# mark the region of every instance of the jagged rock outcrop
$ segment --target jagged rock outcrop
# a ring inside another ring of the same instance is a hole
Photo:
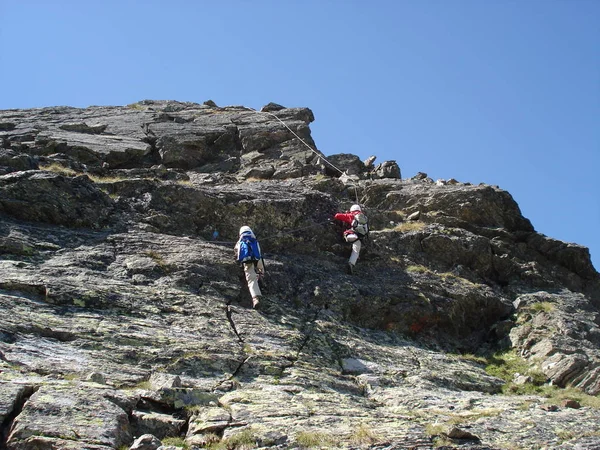
[[[0,449],[87,449],[158,448],[166,438],[180,437],[191,448],[212,445],[284,448],[312,447],[432,448],[450,444],[468,448],[592,448],[600,446],[597,405],[556,406],[541,395],[515,396],[503,389],[505,381],[486,372],[479,356],[512,347],[532,370],[515,379],[543,378],[542,383],[576,387],[596,397],[600,389],[600,279],[585,248],[537,234],[509,193],[495,187],[457,182],[433,182],[424,172],[405,180],[396,161],[364,164],[357,156],[340,153],[327,158],[315,148],[308,125],[315,119],[309,109],[267,104],[260,113],[240,106],[219,107],[214,103],[143,101],[126,107],[52,108],[0,112]],[[240,225],[251,224],[267,256],[264,308],[255,312],[231,251]],[[359,201],[370,218],[371,233],[353,277],[342,270],[349,251],[336,225],[329,222],[335,212]]]

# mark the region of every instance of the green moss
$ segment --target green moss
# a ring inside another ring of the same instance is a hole
[[[540,394],[550,398],[557,396],[557,392],[565,392],[565,390],[552,386],[546,385],[547,377],[544,373],[536,369],[533,365],[516,354],[515,350],[496,354],[488,359],[488,364],[485,369],[488,374],[503,379],[506,383],[503,387],[503,392],[507,394],[521,395]],[[532,381],[522,384],[515,384],[513,381],[516,373],[530,377]]]
[[[513,350],[507,352],[497,353],[487,359],[488,363],[485,369],[488,374],[495,376],[504,380],[511,383],[514,378],[515,373],[526,374],[529,370],[529,364],[524,359],[517,355],[515,351]]]
[[[527,308],[528,310],[538,312],[544,312],[548,313],[552,312],[555,308],[554,304],[550,302],[536,302],[538,303],[534,303]]]

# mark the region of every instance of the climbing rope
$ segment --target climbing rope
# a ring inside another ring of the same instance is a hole
[[[346,172],[341,170],[329,161],[327,159],[323,154],[314,149],[307,143],[296,133],[282,120],[277,116],[271,112],[263,111],[258,111],[254,109],[247,107],[242,107],[246,110],[260,114],[265,114],[269,115],[274,118],[278,121],[286,128],[303,144],[312,152],[334,169],[338,171],[342,176],[344,175],[348,176]],[[355,192],[356,203],[359,204],[358,194],[356,184],[353,184]]]
[[[327,159],[324,155],[313,148],[293,130],[282,120],[279,117],[272,113],[267,111],[258,111],[252,108],[243,106],[242,108],[248,111],[259,114],[265,114],[271,116],[279,122],[295,137],[305,146],[321,160],[322,160],[342,175],[348,176],[346,172],[337,167]],[[260,239],[263,241],[279,238],[291,234],[318,226],[330,221],[329,218],[325,221],[318,222],[308,226],[286,231],[287,232],[281,232],[273,236]],[[219,245],[231,245],[236,243],[238,241],[221,241],[213,240],[207,242]],[[357,187],[355,183],[351,184],[354,188],[356,204],[360,204]]]

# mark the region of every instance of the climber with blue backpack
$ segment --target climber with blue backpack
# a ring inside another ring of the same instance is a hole
[[[362,244],[362,240],[368,236],[368,221],[367,217],[362,211],[360,205],[354,204],[347,213],[339,213],[335,214],[334,218],[343,222],[346,226],[343,236],[344,240],[349,243],[352,243],[352,249],[347,268],[347,273],[351,275],[358,259]]]
[[[259,284],[259,279],[265,274],[265,268],[261,253],[260,246],[252,230],[249,226],[242,226],[239,231],[239,239],[236,244],[234,249],[235,251],[236,261],[242,265],[250,293],[252,297],[253,308],[257,308],[262,295]]]

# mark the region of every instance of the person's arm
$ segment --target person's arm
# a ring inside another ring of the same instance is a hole
[[[264,263],[262,257],[258,262],[257,260],[256,268],[257,272],[259,272],[262,274],[266,273],[265,272]]]
[[[260,255],[261,253],[261,259],[257,262],[256,266],[256,270],[264,274],[265,270],[262,255],[262,251],[260,247],[260,245],[257,241],[257,245]]]
[[[335,213],[334,219],[339,220],[345,223],[350,224],[352,223],[353,219],[354,216],[352,214],[348,213],[337,213],[336,215]]]

